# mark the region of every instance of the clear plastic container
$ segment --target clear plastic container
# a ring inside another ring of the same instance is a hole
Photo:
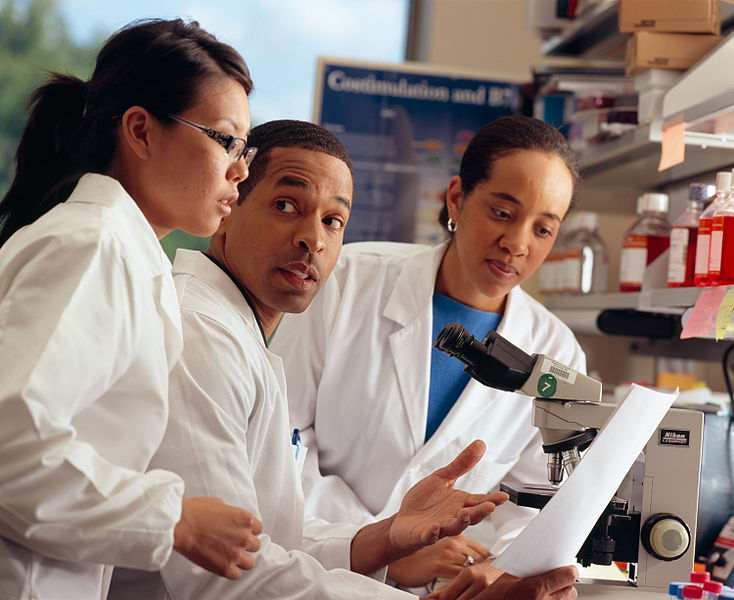
[[[694,285],[694,276],[698,226],[700,217],[705,203],[715,190],[712,185],[701,183],[691,183],[689,187],[689,195],[686,208],[674,221],[671,229],[667,284],[668,287],[689,287]]]
[[[567,266],[570,286],[574,293],[588,294],[605,292],[607,287],[608,254],[606,246],[599,236],[598,231],[599,218],[598,214],[589,212],[578,212],[576,216],[576,231],[569,237],[567,252]]]
[[[718,600],[723,589],[723,584],[719,582],[713,581],[708,581],[702,584],[703,592],[702,598],[705,600]]]
[[[689,584],[683,588],[681,597],[684,599],[699,599],[703,598],[703,590],[701,586],[696,584]]]
[[[620,262],[620,292],[636,292],[641,290],[643,280],[646,268],[669,247],[671,225],[667,218],[669,198],[667,194],[657,193],[646,193],[643,198],[642,205],[643,212],[635,222],[624,234]]]
[[[568,243],[574,232],[576,213],[572,213],[564,221],[561,225],[557,239],[551,251],[539,269],[539,292],[542,294],[556,294],[566,292],[568,278],[565,274]]]
[[[702,287],[710,286],[709,267],[710,247],[713,217],[716,211],[724,205],[729,198],[732,178],[732,172],[717,172],[716,185],[716,193],[714,199],[703,211],[699,220],[699,227],[698,231],[694,280],[695,286]]]

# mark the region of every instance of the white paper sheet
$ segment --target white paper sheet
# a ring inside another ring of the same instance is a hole
[[[633,385],[624,400],[595,439],[572,474],[535,518],[493,563],[495,567],[519,577],[534,576],[564,565],[575,564],[575,555],[633,464],[678,395],[677,391],[668,394]]]

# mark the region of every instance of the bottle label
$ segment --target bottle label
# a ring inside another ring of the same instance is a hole
[[[712,226],[709,259],[708,270],[710,274],[713,273],[718,274],[721,270],[721,259],[723,243],[723,216],[715,218]]]
[[[709,254],[710,234],[701,234],[701,229],[699,229],[697,240],[695,266],[695,275],[704,276],[708,274],[708,260]]]
[[[667,281],[674,283],[682,283],[685,281],[686,269],[686,262],[688,246],[689,230],[685,227],[674,227],[671,231],[669,260]]]
[[[642,236],[633,235],[624,237],[620,260],[620,284],[625,284],[640,285],[643,279],[645,268],[647,264],[647,236]]]

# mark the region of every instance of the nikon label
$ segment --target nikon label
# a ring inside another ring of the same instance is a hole
[[[678,446],[683,446],[688,447],[690,444],[690,430],[660,429],[659,445]]]

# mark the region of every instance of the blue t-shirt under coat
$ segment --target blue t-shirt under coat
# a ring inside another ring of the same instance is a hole
[[[428,409],[425,440],[429,440],[448,414],[471,377],[464,372],[464,363],[432,347]],[[503,316],[496,313],[479,310],[465,305],[437,292],[433,296],[433,314],[432,341],[436,338],[445,325],[452,322],[458,322],[478,340],[482,340],[490,330],[495,330]]]

